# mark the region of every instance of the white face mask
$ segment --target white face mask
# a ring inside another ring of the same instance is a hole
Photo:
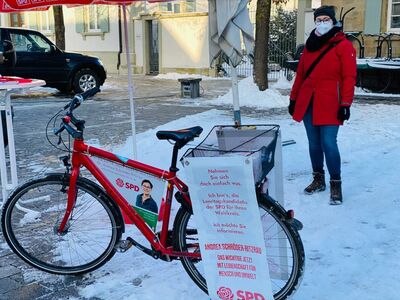
[[[321,35],[323,35],[330,31],[333,27],[333,22],[331,21],[327,22],[322,22],[316,25],[316,31]]]

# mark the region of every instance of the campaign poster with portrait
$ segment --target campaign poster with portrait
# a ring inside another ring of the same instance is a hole
[[[117,190],[128,202],[154,231],[156,230],[157,224],[162,218],[163,195],[165,194],[166,185],[166,181],[151,175],[111,161],[96,157],[92,157],[93,161],[99,169],[103,172],[106,177]],[[123,213],[125,224],[132,224],[132,221]]]

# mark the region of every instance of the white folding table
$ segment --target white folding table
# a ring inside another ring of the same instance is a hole
[[[18,185],[17,170],[15,148],[11,106],[11,95],[19,92],[23,89],[46,85],[45,81],[34,79],[26,79],[15,77],[4,77],[0,76],[0,92],[5,92],[0,100],[0,110],[5,110],[5,115],[7,127],[7,132],[3,132],[2,120],[3,116],[0,113],[0,162],[2,197],[2,201],[0,201],[0,208],[8,196],[8,191],[14,188]],[[3,138],[4,134],[8,137],[8,158],[6,155],[6,151]],[[7,157],[9,160],[9,166],[7,166]],[[9,174],[11,175],[9,179]]]

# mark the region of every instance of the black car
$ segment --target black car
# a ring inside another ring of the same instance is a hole
[[[65,52],[56,47],[53,43],[40,32],[33,30],[21,28],[8,28],[0,27],[0,33],[1,41],[0,50],[4,55],[5,60],[1,64],[3,57],[0,52],[0,74],[2,75],[41,79],[46,81],[46,86],[56,88],[63,92],[68,92],[72,91],[79,93],[103,84],[106,78],[106,71],[102,63],[98,58],[76,53]]]

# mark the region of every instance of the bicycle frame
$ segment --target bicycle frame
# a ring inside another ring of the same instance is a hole
[[[74,207],[77,193],[76,189],[76,185],[80,172],[80,168],[84,167],[97,179],[100,184],[117,204],[122,211],[133,223],[151,244],[155,251],[161,254],[176,257],[186,256],[187,257],[200,258],[200,253],[195,253],[174,251],[171,245],[167,244],[170,217],[174,186],[182,193],[184,199],[191,207],[191,202],[188,193],[188,186],[176,177],[176,171],[165,171],[137,161],[129,159],[123,162],[117,155],[89,145],[85,144],[83,139],[74,139],[71,163],[72,163],[72,168],[70,180],[70,187],[68,191],[67,209],[58,229],[60,235],[64,230],[70,217]],[[168,182],[165,200],[165,208],[163,212],[163,221],[161,231],[159,236],[147,225],[143,219],[111,183],[105,175],[92,160],[91,156],[102,158],[152,175]]]

